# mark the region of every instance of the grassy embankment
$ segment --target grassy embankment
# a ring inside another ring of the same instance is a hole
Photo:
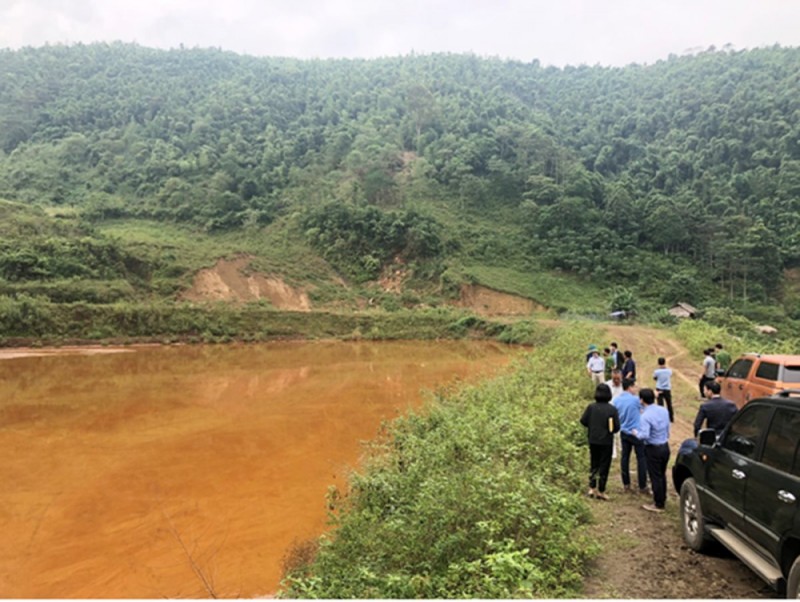
[[[577,420],[589,398],[589,386],[574,355],[598,334],[588,326],[574,324],[564,328],[538,328],[535,334],[537,349],[519,362],[511,373],[481,384],[437,394],[424,409],[388,424],[384,437],[373,445],[361,471],[351,477],[350,491],[341,497],[335,490],[329,494],[334,529],[316,544],[299,546],[287,560],[288,575],[281,594],[288,597],[357,598],[444,598],[579,597],[587,562],[597,550],[586,528],[591,518],[582,495],[586,460],[585,433]]]

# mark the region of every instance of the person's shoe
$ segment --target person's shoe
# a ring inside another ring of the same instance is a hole
[[[664,508],[660,508],[652,504],[646,504],[642,506],[642,508],[648,511],[656,513],[662,513],[664,512]]]
[[[628,494],[632,493],[632,489],[631,489],[630,485],[623,485],[623,492],[624,494]]]
[[[598,493],[595,489],[591,488],[590,488],[587,493],[587,496],[591,498],[596,498]]]
[[[652,495],[652,491],[647,487],[638,490],[639,495],[648,496]]]
[[[609,501],[610,497],[603,492],[597,492],[595,496],[596,498],[600,500]]]

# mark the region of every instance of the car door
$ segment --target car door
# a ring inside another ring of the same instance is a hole
[[[749,382],[744,388],[744,393],[745,403],[752,399],[773,394],[779,390],[777,383],[779,376],[781,367],[778,363],[762,359],[757,365],[754,373]]]
[[[745,357],[737,360],[732,364],[722,381],[722,389],[721,396],[732,401],[740,408],[745,404],[745,390],[748,375],[752,368],[754,359]]]
[[[753,405],[746,408],[736,415],[723,433],[720,442],[712,448],[707,464],[706,482],[703,488],[704,504],[708,510],[709,516],[740,532],[744,532],[744,516],[745,490],[772,412],[772,407],[763,405]]]
[[[760,461],[754,463],[749,469],[745,494],[745,534],[762,547],[773,557],[777,556],[782,535],[789,531],[797,518],[800,501],[800,408],[778,408],[775,412],[765,439]]]

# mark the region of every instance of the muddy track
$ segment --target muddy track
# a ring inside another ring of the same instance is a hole
[[[585,598],[664,599],[724,598],[735,599],[773,598],[778,596],[737,559],[721,547],[708,555],[697,554],[684,545],[681,535],[678,512],[678,499],[670,481],[667,512],[656,516],[640,508],[653,499],[622,493],[618,460],[614,460],[609,481],[610,502],[592,501],[592,508],[595,521],[592,530],[603,549],[585,582]],[[667,331],[643,326],[609,325],[603,347],[614,340],[622,350],[630,349],[637,364],[638,381],[643,386],[650,386],[657,358],[663,356],[673,371],[673,390],[675,418],[671,434],[672,461],[681,442],[692,435],[692,424],[700,402],[697,387],[702,359],[692,357]]]

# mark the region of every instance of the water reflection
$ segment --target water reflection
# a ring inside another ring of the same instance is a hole
[[[276,588],[283,554],[291,543],[317,536],[325,527],[324,496],[329,484],[344,485],[347,469],[357,462],[361,441],[374,437],[381,422],[419,403],[420,390],[505,366],[512,350],[490,343],[447,342],[349,343],[286,343],[268,345],[156,347],[103,355],[51,355],[0,360],[0,451],[4,460],[0,465],[0,596],[17,598],[112,597],[206,597],[211,588],[217,595],[251,597],[267,594]]]

